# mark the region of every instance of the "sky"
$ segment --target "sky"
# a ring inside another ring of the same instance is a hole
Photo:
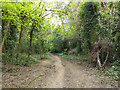
[[[55,16],[50,19],[49,18],[51,26],[53,22],[54,23],[56,28],[57,25],[60,25],[61,27],[62,23],[58,15],[56,14],[53,15]],[[42,1],[45,1],[49,2],[47,1],[52,2],[57,2],[55,1],[60,2],[64,2],[65,6],[66,5],[71,1],[69,0],[44,0]],[[46,8],[49,10],[53,7],[54,7],[55,4],[54,3],[50,6],[53,6],[50,8]],[[45,16],[46,19],[50,17],[51,17],[52,14],[48,15],[46,18]],[[50,13],[50,11],[49,11],[45,13]]]
[[[43,0],[45,1],[54,2],[59,1],[57,2],[61,1],[67,3],[71,0]]]

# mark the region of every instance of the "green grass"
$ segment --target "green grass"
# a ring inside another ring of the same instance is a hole
[[[68,59],[73,60],[74,59],[79,60],[80,59],[79,56],[67,55],[62,54],[64,53],[57,53],[55,54],[65,59]]]
[[[83,62],[87,62],[88,64],[87,68],[89,65],[90,67],[91,61],[91,59],[89,55],[80,54],[77,56],[70,55],[66,55],[63,53],[55,53],[55,55],[57,55],[65,59],[72,60],[79,60],[78,63],[78,64],[82,65],[80,64],[83,64]]]
[[[60,56],[66,59],[70,59],[73,60],[74,59],[79,60],[79,57],[78,56],[66,55],[62,55],[64,56]]]
[[[51,58],[50,56],[46,54],[42,54],[41,57],[42,58],[40,58],[40,54],[35,54],[31,55],[31,56],[38,59],[52,59]]]
[[[73,60],[73,59],[83,61],[81,62],[90,61],[90,56],[86,55],[80,55],[76,56],[70,55],[66,55],[63,53],[58,53],[54,54],[57,55],[63,58]]]

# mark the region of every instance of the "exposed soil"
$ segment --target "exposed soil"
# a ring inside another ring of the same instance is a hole
[[[27,87],[32,88],[113,88],[117,87],[117,85],[111,86],[108,80],[109,80],[109,78],[105,76],[99,75],[97,73],[94,69],[95,68],[86,68],[86,66],[84,65],[79,65],[77,60],[69,60],[61,59],[60,57],[50,54],[48,55],[50,55],[52,59],[50,60],[40,60],[41,62],[42,63],[34,64],[30,67],[19,67],[20,69],[18,72],[14,73],[6,72],[8,73],[3,73],[3,88],[23,88]]]

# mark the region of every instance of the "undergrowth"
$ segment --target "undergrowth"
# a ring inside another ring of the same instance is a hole
[[[105,67],[107,68],[103,67],[105,68],[99,68],[101,69],[96,68],[99,74],[102,75],[107,76],[111,78],[111,80],[109,80],[109,81],[112,87],[113,86],[114,86],[117,80],[118,81],[120,79],[119,74],[120,76],[120,71],[119,71],[117,66],[113,66],[110,68]]]
[[[16,65],[24,66],[25,65],[28,58],[27,54],[24,53],[20,54],[19,55],[18,59],[16,60],[15,56],[13,57],[14,56],[10,57],[7,53],[3,54],[2,55],[2,63],[5,65],[9,64]],[[29,65],[33,64],[41,62],[35,59],[33,59],[30,55],[30,58],[28,62],[28,66],[31,66]]]
[[[107,68],[101,68],[99,71],[104,75],[112,77],[113,80],[117,80],[118,82],[119,78],[119,71],[114,69],[116,68],[113,66],[111,66],[113,67],[109,69]]]
[[[112,77],[112,79],[118,81],[120,79],[119,75],[120,77],[120,60],[115,60],[115,61],[111,63],[111,68],[106,68],[108,67],[104,68],[101,68],[100,71],[105,75]]]
[[[14,65],[21,66],[25,66],[26,64],[27,59],[28,61],[28,55],[24,53],[21,54],[20,52],[18,59],[16,61],[16,55],[12,56],[14,55],[10,56],[9,54],[5,53],[3,53],[2,56],[2,62],[3,64],[1,68],[2,68],[3,72],[15,72],[19,71],[19,67],[14,66]],[[32,58],[34,57],[39,59],[40,57],[40,55],[38,54],[34,54],[30,56],[30,58],[28,62],[28,66],[31,66],[33,64],[40,63],[40,61],[36,59]],[[51,59],[47,54],[43,54],[45,55],[42,55],[42,59]],[[12,65],[12,66],[6,69],[6,65],[7,67],[8,65]]]

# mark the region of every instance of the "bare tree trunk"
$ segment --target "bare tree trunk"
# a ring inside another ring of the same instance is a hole
[[[99,56],[99,52],[97,52],[97,60],[99,67],[102,67]]]
[[[44,54],[46,51],[46,45],[47,41],[46,39],[44,45],[45,43],[44,47],[45,45],[44,50]]]
[[[19,40],[17,49],[17,53],[16,60],[18,59],[19,55],[19,50],[21,42],[22,33],[23,29],[23,25],[21,25],[21,30],[19,36]]]
[[[33,42],[32,53],[34,53],[34,40]]]
[[[105,66],[106,62],[108,59],[109,52],[108,52],[105,60],[102,66],[102,67]]]
[[[35,25],[34,24],[36,23],[33,22],[32,26],[32,30],[30,32],[30,40],[28,52],[28,58],[25,65],[28,66],[28,62],[30,58],[31,52],[32,41],[33,33]]]
[[[9,20],[5,29],[6,30],[2,30],[4,31],[4,35],[1,46],[0,45],[0,49],[1,51],[4,45],[4,43],[7,33],[10,22],[10,20]]]
[[[41,58],[42,53],[42,47],[41,40],[41,36],[40,38],[40,60],[42,57]]]

